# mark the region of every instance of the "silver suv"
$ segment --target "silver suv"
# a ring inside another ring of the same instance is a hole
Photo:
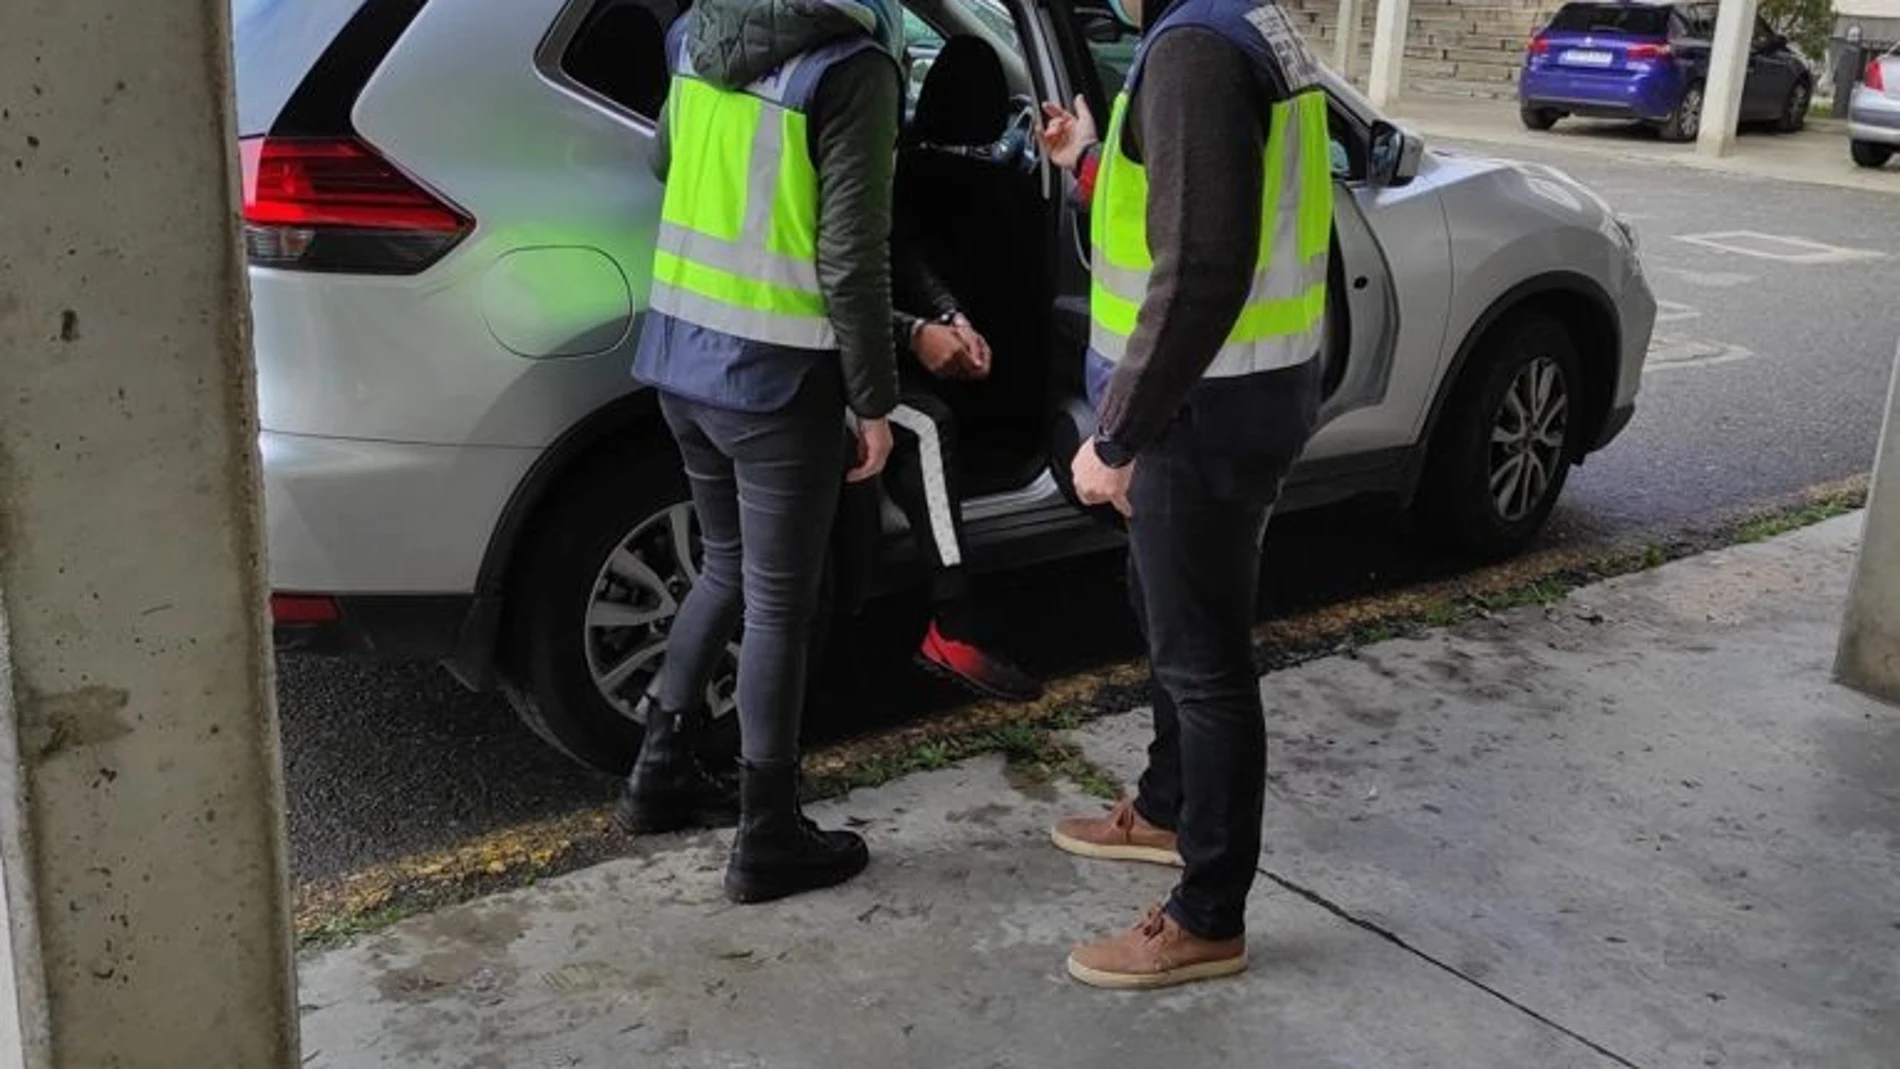
[[[272,602],[280,648],[440,660],[470,687],[502,687],[538,733],[580,761],[623,769],[637,742],[639,701],[665,648],[668,621],[694,576],[696,530],[674,448],[628,368],[646,297],[660,194],[645,157],[667,81],[661,40],[686,0],[234,0],[241,151],[261,412]],[[1593,193],[1551,168],[1430,152],[1338,80],[1330,84],[1338,202],[1325,423],[1288,485],[1289,510],[1375,493],[1408,502],[1431,533],[1473,555],[1509,554],[1540,530],[1572,465],[1613,438],[1630,419],[1656,310],[1628,227]],[[1001,60],[1007,84],[928,95],[954,114],[913,113],[899,158],[898,198],[922,210],[934,263],[996,347],[996,374],[979,397],[959,399],[971,555],[977,567],[1015,567],[1113,545],[1119,531],[1070,503],[1065,460],[1092,425],[1079,382],[1088,290],[1085,229],[1031,138],[1037,101],[1086,94],[1102,115],[1134,42],[1095,0],[908,0],[917,82],[953,77],[943,42],[973,36]],[[837,524],[840,591],[902,583],[902,516],[871,492],[847,503]],[[730,710],[729,678],[710,697],[717,712]]]

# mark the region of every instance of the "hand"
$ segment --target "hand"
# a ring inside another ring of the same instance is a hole
[[[1072,483],[1077,496],[1085,505],[1094,506],[1106,503],[1111,504],[1125,517],[1132,517],[1132,507],[1128,498],[1134,467],[1132,463],[1120,468],[1111,468],[1099,457],[1094,439],[1090,438],[1078,451],[1072,463]]]
[[[990,373],[992,353],[990,345],[965,316],[958,314],[950,326],[956,331],[963,344],[962,362],[968,378],[978,380],[986,379]]]
[[[893,448],[892,432],[887,418],[859,420],[856,430],[858,446],[858,463],[846,474],[846,482],[851,483],[862,482],[878,475],[883,469]]]
[[[913,345],[913,351],[924,368],[935,377],[949,379],[964,377],[966,365],[965,358],[966,340],[956,327],[932,322],[917,331]]]
[[[1052,102],[1045,102],[1041,107],[1046,121],[1038,137],[1049,159],[1066,170],[1074,170],[1086,149],[1099,141],[1096,125],[1086,100],[1081,95],[1075,98],[1075,111],[1071,112]]]

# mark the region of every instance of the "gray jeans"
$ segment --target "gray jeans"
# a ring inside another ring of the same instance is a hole
[[[661,410],[680,447],[702,533],[703,559],[700,573],[674,622],[656,696],[662,707],[680,711],[700,700],[723,651],[744,619],[736,686],[742,757],[750,763],[796,760],[813,619],[819,604],[824,564],[848,457],[842,397],[835,380],[813,374],[791,403],[776,412],[757,414],[722,409],[661,392]]]

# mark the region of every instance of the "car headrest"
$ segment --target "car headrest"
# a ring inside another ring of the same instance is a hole
[[[943,146],[975,146],[992,144],[1002,136],[1009,119],[1010,106],[1008,80],[1002,62],[991,45],[974,36],[956,36],[948,40],[930,67],[918,99],[912,121],[911,137],[914,141]]]

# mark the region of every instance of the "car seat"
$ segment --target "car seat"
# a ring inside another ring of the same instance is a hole
[[[957,36],[948,40],[927,74],[899,155],[896,178],[896,229],[949,287],[994,348],[992,380],[982,384],[941,383],[938,391],[957,414],[964,434],[967,483],[972,493],[1021,483],[1037,468],[1047,376],[1048,315],[1052,294],[1046,209],[1036,174],[1004,140],[1014,110],[1005,69],[993,46],[976,36]]]

